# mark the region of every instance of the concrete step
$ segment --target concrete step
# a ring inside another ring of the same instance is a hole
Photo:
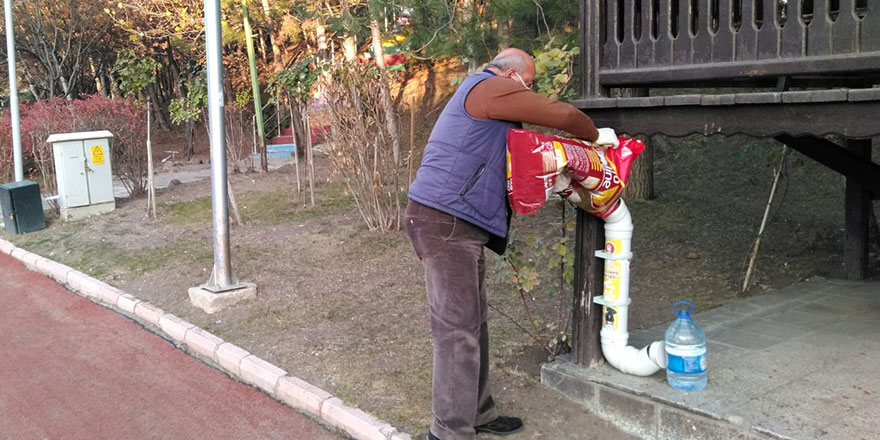
[[[275,152],[292,152],[296,151],[296,145],[291,143],[285,144],[272,144],[265,146],[268,153]]]
[[[284,135],[286,136],[281,136],[275,137],[270,140],[270,144],[291,144],[295,143],[294,137],[291,135]]]
[[[717,438],[764,439],[875,438],[880,429],[880,418],[868,414],[880,414],[880,400],[876,395],[880,382],[876,361],[880,354],[880,283],[816,279],[773,292],[738,301],[695,315],[695,320],[707,333],[708,385],[703,391],[685,392],[668,386],[663,370],[648,378],[623,374],[606,364],[589,368],[575,365],[568,356],[542,366],[541,379],[543,383],[625,430],[644,439],[713,439]],[[630,345],[640,347],[662,338],[667,323],[650,329],[631,332]]]

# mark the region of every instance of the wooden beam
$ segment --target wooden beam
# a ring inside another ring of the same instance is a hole
[[[880,195],[880,165],[872,162],[870,158],[870,139],[861,141],[850,139],[847,148],[843,148],[832,142],[825,139],[809,136],[796,137],[789,135],[781,135],[774,137],[779,141],[847,177],[847,188],[852,184],[858,184],[864,188],[860,190],[868,195],[871,190]],[[867,154],[862,150],[867,149]]]
[[[689,63],[673,66],[642,67],[623,69],[602,69],[598,72],[600,84],[610,87],[642,87],[655,84],[694,81],[704,81],[708,78],[715,80],[733,80],[763,77],[777,77],[781,75],[795,75],[851,73],[872,73],[880,70],[880,52],[835,55],[712,63]]]
[[[851,138],[866,138],[880,135],[880,127],[876,115],[880,114],[880,100],[873,100],[854,102],[742,104],[705,106],[700,104],[647,107],[618,108],[613,100],[607,100],[611,103],[605,108],[591,107],[587,101],[573,101],[574,105],[581,109],[592,118],[597,127],[612,127],[620,133],[653,135],[660,134],[677,137],[698,133],[707,135],[716,134],[730,135],[743,134],[759,137],[770,137],[782,134],[788,134],[796,136],[844,133]]]
[[[870,210],[872,206],[869,192],[864,184],[855,178],[847,177],[845,193],[845,232],[844,255],[844,268],[848,280],[862,280],[868,277],[868,260],[869,226]],[[871,140],[848,140],[845,151],[870,162],[871,152]],[[880,176],[874,179],[874,184],[880,184]]]
[[[577,365],[588,367],[600,365],[604,360],[602,353],[600,339],[600,331],[602,323],[602,306],[595,304],[592,299],[603,294],[603,283],[604,261],[595,257],[595,251],[604,248],[604,221],[580,209],[577,209],[575,251],[574,295],[572,336],[573,340],[573,360]]]

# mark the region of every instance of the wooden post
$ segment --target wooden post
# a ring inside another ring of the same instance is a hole
[[[846,277],[851,280],[862,280],[868,276],[868,238],[870,211],[871,207],[870,190],[851,177],[847,177],[845,192],[845,226],[844,265]],[[871,161],[871,139],[861,140],[847,139],[846,150],[860,157]]]
[[[411,100],[410,109],[410,147],[408,169],[408,184],[407,189],[411,185],[413,180],[414,162],[414,144],[415,122],[415,111],[416,99],[414,95]]]
[[[595,251],[604,248],[604,224],[602,220],[580,209],[577,209],[575,248],[574,296],[572,338],[573,336],[573,360],[578,365],[586,367],[594,367],[605,361],[601,351],[600,332],[602,321],[602,306],[593,303],[593,298],[601,296],[603,289],[604,260],[595,257]]]
[[[868,234],[872,191],[880,194],[880,166],[870,160],[871,139],[863,140],[847,139],[845,149],[826,139],[809,136],[796,137],[789,135],[777,135],[776,139],[803,154],[846,176],[845,205],[845,239],[843,256],[845,272],[848,279],[865,279],[868,274]]]

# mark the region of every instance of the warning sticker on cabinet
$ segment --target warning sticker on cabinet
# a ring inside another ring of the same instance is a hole
[[[90,146],[92,159],[92,164],[97,165],[101,165],[105,163],[105,159],[104,154],[103,147],[99,145]]]

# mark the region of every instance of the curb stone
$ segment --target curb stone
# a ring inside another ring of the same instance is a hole
[[[192,351],[218,364],[219,368],[236,379],[254,386],[291,407],[314,417],[360,440],[412,440],[411,435],[403,432],[359,409],[347,405],[340,399],[327,392],[244,350],[172,314],[166,312],[125,292],[91,277],[77,270],[17,247],[7,240],[0,238],[0,251],[22,262],[27,269],[44,275],[70,290],[99,302],[117,312],[150,324],[179,345],[185,345]]]
[[[8,255],[16,248],[12,243],[4,240],[0,240],[0,252],[1,252]]]

